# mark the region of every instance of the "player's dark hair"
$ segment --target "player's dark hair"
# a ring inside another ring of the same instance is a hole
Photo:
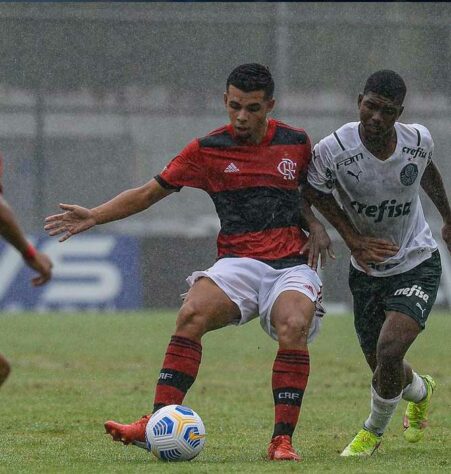
[[[371,75],[367,80],[364,89],[364,93],[373,92],[389,99],[395,102],[402,104],[406,94],[406,86],[404,81],[400,75],[391,70],[379,70]]]
[[[245,92],[249,92],[263,90],[265,94],[265,99],[270,99],[273,97],[274,89],[274,82],[268,67],[257,63],[251,63],[247,64],[242,64],[234,69],[227,78],[226,89],[228,92],[229,84]]]

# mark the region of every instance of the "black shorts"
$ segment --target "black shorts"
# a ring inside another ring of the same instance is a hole
[[[382,326],[385,320],[385,312],[390,311],[396,311],[407,315],[414,319],[419,325],[423,329],[436,298],[439,286],[441,274],[441,263],[439,251],[435,250],[431,257],[409,271],[396,275],[385,277],[374,277],[357,270],[351,264],[349,276],[349,285],[353,296],[354,316],[354,324],[360,344],[364,353],[374,353]]]

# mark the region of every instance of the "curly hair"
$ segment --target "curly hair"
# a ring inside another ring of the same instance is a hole
[[[381,70],[370,75],[366,82],[364,89],[364,93],[373,92],[377,94],[399,103],[402,104],[406,94],[406,86],[404,81],[400,75],[391,70]]]

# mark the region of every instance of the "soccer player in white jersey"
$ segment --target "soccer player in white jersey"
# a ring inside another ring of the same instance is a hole
[[[397,73],[389,70],[381,70],[371,75],[358,99],[360,121],[346,124],[319,142],[314,149],[303,194],[330,222],[338,231],[351,251],[351,260],[349,282],[354,302],[355,327],[362,350],[373,373],[371,389],[371,413],[356,436],[344,450],[342,456],[371,455],[380,444],[382,436],[401,398],[408,401],[404,422],[404,438],[411,443],[422,440],[432,393],[437,385],[430,375],[419,376],[404,359],[407,351],[424,327],[436,297],[441,274],[440,255],[428,224],[425,220],[419,194],[420,186],[431,199],[443,218],[442,237],[451,251],[451,212],[440,173],[433,161],[433,140],[427,128],[418,124],[406,124],[397,122],[402,112],[406,88],[404,81]]]

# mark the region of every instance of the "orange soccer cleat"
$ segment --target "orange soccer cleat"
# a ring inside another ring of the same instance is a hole
[[[132,444],[145,449],[146,447],[146,442],[145,435],[146,427],[151,415],[145,415],[138,420],[130,424],[121,424],[114,421],[107,421],[104,425],[106,433],[111,435],[114,441],[120,441],[124,444]]]
[[[291,437],[288,435],[278,435],[272,439],[269,445],[268,450],[268,456],[269,460],[285,461],[300,461],[301,459],[299,455],[295,451],[292,445],[291,441]]]

